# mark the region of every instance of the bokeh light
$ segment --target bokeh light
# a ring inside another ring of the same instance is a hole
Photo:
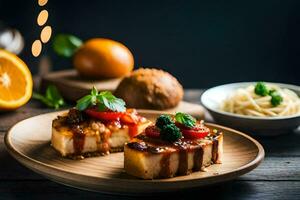
[[[48,0],[38,0],[38,2],[39,6],[43,6],[47,4]]]
[[[52,30],[51,26],[45,26],[42,30],[40,36],[41,40],[43,43],[47,43],[51,37],[52,31]]]
[[[39,26],[43,26],[47,21],[48,19],[48,11],[46,10],[42,10],[39,14],[37,18],[37,22]]]
[[[34,57],[38,57],[40,54],[42,50],[42,44],[40,40],[35,40],[32,45],[31,52],[32,50],[32,54]]]

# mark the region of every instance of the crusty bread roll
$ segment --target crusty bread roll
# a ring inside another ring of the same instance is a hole
[[[124,78],[120,83],[115,92],[115,96],[122,98],[126,103],[128,108],[129,107],[144,109],[151,109],[162,110],[172,108],[179,104],[183,97],[183,88],[181,84],[177,80],[177,79],[170,74],[162,70],[145,68],[141,68],[134,71],[129,75]]]

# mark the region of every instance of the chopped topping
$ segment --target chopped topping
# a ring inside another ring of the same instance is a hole
[[[169,125],[165,125],[161,130],[160,133],[160,137],[161,139],[166,141],[173,142],[178,140],[182,138],[182,134],[179,128],[174,124],[167,124]]]
[[[171,142],[174,142],[180,139],[184,136],[187,139],[197,139],[205,137],[209,134],[210,130],[210,129],[204,126],[202,120],[200,123],[196,124],[196,119],[194,118],[190,115],[183,113],[179,112],[177,112],[173,119],[170,115],[161,115],[157,118],[155,126],[151,126],[147,128],[146,127],[145,134],[149,137],[156,138],[160,137],[163,140]]]
[[[98,121],[91,121],[91,127],[93,131],[99,131],[97,132],[101,133],[105,132],[105,128],[106,128],[104,124]]]
[[[132,143],[128,143],[128,147],[133,149],[137,149],[141,151],[143,151],[147,150],[147,146],[143,141],[142,143],[136,142],[130,142]]]
[[[77,103],[76,108],[81,111],[85,110],[90,107],[93,106],[97,106],[99,111],[106,111],[108,110],[116,112],[125,112],[126,110],[125,103],[122,99],[115,97],[112,93],[108,91],[98,92],[96,88],[94,86],[91,91],[90,95],[87,95],[78,100]]]
[[[173,122],[170,116],[165,114],[163,115],[161,115],[157,118],[156,123],[155,125],[161,129],[166,125],[171,124],[173,124]]]
[[[182,136],[182,135],[179,128],[175,125],[172,119],[169,115],[161,115],[157,118],[155,126],[147,128],[146,131],[145,130],[147,136],[155,138],[159,137],[163,140],[170,141],[168,142],[173,142],[183,137]]]
[[[157,126],[151,125],[153,126],[149,126],[145,129],[145,133],[148,137],[155,138],[159,138],[160,136],[160,130]]]
[[[194,127],[196,123],[196,119],[192,117],[192,116],[181,112],[177,112],[175,116],[175,118],[176,122],[177,122],[184,125],[185,126],[190,128]]]
[[[74,108],[70,109],[66,118],[66,122],[69,124],[76,124],[81,122],[84,121],[84,118],[81,112],[78,110]]]
[[[138,115],[136,110],[134,109],[128,109],[127,108],[126,113],[123,113],[120,119],[121,121],[122,122],[126,124],[136,124],[141,121],[142,117],[141,117]]]
[[[266,85],[264,84],[266,83],[261,82],[257,82],[256,87],[255,85],[255,90],[254,90],[257,95],[263,96],[267,96],[269,93],[269,91]]]

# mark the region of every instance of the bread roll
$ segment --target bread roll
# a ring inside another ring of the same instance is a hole
[[[179,104],[183,97],[183,88],[181,84],[177,80],[177,79],[170,74],[162,70],[145,68],[141,68],[134,71],[129,75],[124,78],[120,83],[115,92],[115,96],[122,98],[126,103],[128,107],[143,109],[149,109],[162,110],[172,108]]]

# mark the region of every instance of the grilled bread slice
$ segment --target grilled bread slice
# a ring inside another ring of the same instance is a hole
[[[168,178],[180,175],[187,175],[194,171],[199,171],[213,164],[219,164],[222,162],[223,146],[223,136],[222,132],[211,132],[211,134],[202,139],[192,140],[182,139],[173,143],[166,142],[159,139],[149,138],[144,133],[139,135],[130,142],[125,145],[124,150],[124,167],[126,172],[131,175],[144,179]]]
[[[133,137],[142,132],[151,122],[145,118],[141,117],[138,123],[133,125],[129,124],[123,124],[117,121],[113,121],[108,123],[104,123],[101,121],[94,118],[86,118],[82,121],[78,123],[73,123],[71,124],[67,122],[70,116],[70,112],[62,115],[53,120],[52,127],[52,136],[51,141],[52,145],[61,155],[77,159],[92,156],[109,154],[110,152],[114,152],[123,151],[124,145],[125,143],[130,141]]]

